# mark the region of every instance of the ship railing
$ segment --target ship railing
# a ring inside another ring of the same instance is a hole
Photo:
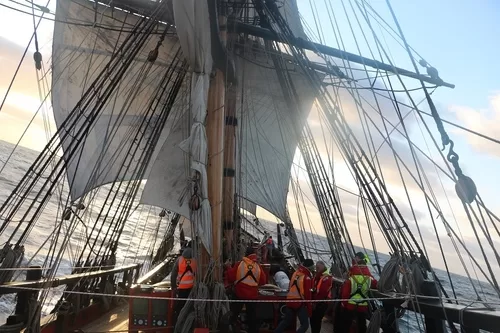
[[[84,280],[98,278],[121,273],[124,273],[124,279],[128,280],[135,283],[138,277],[142,264],[130,264],[132,265],[123,266],[111,269],[104,269],[86,272],[67,275],[50,278],[42,278],[33,280],[8,282],[0,285],[0,295],[25,291],[38,291],[42,289],[54,288],[59,286],[78,283]],[[30,267],[28,272],[32,272],[34,267]],[[39,266],[40,272],[41,276],[41,269]]]
[[[81,291],[70,289],[82,283],[101,278],[100,289],[107,280],[112,282],[114,275],[123,273],[122,282],[118,284],[125,290],[129,288],[137,281],[142,264],[132,264],[130,265],[107,269],[101,269],[104,267],[89,267],[89,271],[50,278],[42,278],[43,268],[39,266],[26,267],[26,281],[20,281],[8,282],[0,285],[0,295],[17,293],[17,301],[14,314],[8,317],[5,324],[0,326],[0,332],[20,332],[26,328],[26,331],[38,331],[41,326],[49,331],[68,331],[64,329],[72,325],[76,327],[97,318],[111,306],[109,299],[103,298],[101,302],[91,302],[81,307],[80,301]],[[65,293],[77,293],[70,303],[66,294],[56,305],[58,310],[42,319],[37,305],[40,291],[58,287],[63,285],[67,286]],[[105,288],[98,293],[84,292],[89,296],[95,297],[101,294],[106,298]],[[74,316],[70,315],[73,310],[79,312]]]
[[[460,325],[463,331],[474,333],[478,333],[482,330],[490,332],[498,332],[500,325],[500,310],[489,307],[478,307],[476,302],[469,301],[467,305],[462,304],[458,304],[451,299],[442,299],[439,294],[431,291],[421,295],[403,295],[395,293],[384,293],[377,290],[371,290],[371,297],[376,300],[381,302],[386,312],[392,309],[403,309],[422,314],[425,319],[426,332],[432,332],[441,333],[448,332],[444,324],[445,321]],[[428,290],[436,285],[433,281],[426,280]],[[334,277],[333,279],[336,284],[342,284],[344,279]],[[390,332],[389,329],[383,332]]]

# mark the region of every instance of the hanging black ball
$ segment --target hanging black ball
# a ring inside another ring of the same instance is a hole
[[[42,66],[42,56],[40,52],[36,51],[33,56],[34,57],[35,65],[35,66],[37,70],[41,70]]]
[[[474,201],[477,194],[477,190],[476,186],[474,182],[471,178],[464,175],[460,175],[462,176],[459,176],[455,186],[455,189],[458,196],[462,201],[462,202],[470,204]]]
[[[159,213],[159,217],[165,217],[166,215],[166,211],[164,209]]]
[[[63,214],[62,215],[63,220],[69,220],[71,218],[72,214],[72,210],[70,208],[66,208]]]
[[[158,48],[156,48],[154,49],[149,52],[147,60],[150,62],[155,62],[157,58],[159,53]]]

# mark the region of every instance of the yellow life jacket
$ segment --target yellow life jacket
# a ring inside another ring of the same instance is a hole
[[[367,301],[372,279],[370,276],[360,275],[353,275],[349,278],[351,285],[351,292],[348,303],[359,307],[363,306],[368,306],[368,301]]]

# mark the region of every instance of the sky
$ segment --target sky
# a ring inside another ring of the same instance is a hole
[[[500,22],[496,19],[500,13],[500,4],[496,1],[477,1],[425,0],[415,1],[393,0],[392,5],[409,44],[438,70],[443,79],[456,85],[456,89],[440,88],[433,94],[433,98],[443,118],[497,139],[500,138],[495,129],[500,127],[500,84],[498,80],[500,65],[496,58],[500,50],[498,44],[494,42],[500,33]],[[455,143],[455,149],[460,156],[460,163],[465,173],[473,178],[487,206],[500,216],[500,207],[497,201],[497,186],[500,182],[500,152],[497,145],[449,126],[444,126]],[[31,53],[23,65],[7,99],[5,108],[0,113],[0,139],[16,143],[40,104],[40,97]],[[2,98],[24,50],[33,33],[33,22],[30,16],[0,6],[0,94]],[[334,47],[339,47],[334,31],[340,32],[346,50],[353,53],[361,53],[368,57],[369,51],[363,42],[359,31],[355,32],[359,45],[353,38],[340,1],[332,1],[339,27],[332,27],[324,0],[313,1],[325,37],[321,42]],[[471,247],[474,254],[480,257],[480,253],[462,208],[454,192],[452,183],[444,181],[444,190],[440,189],[440,177],[431,164],[423,162],[432,185],[436,187],[439,199],[450,204],[444,215],[456,218],[464,240]],[[415,185],[409,184],[421,233],[432,258],[441,256],[437,246],[435,233],[430,222],[420,191]],[[410,205],[403,190],[395,164],[390,161],[392,154],[386,144],[381,151],[388,187],[406,217],[412,220]],[[353,235],[354,244],[361,245],[362,241],[370,248],[365,228],[357,232],[358,198],[341,191],[347,224]],[[335,174],[338,186],[355,191],[355,184],[350,178],[349,170],[333,147],[319,143],[325,158],[330,154],[335,161]],[[46,143],[43,118],[36,117],[20,145],[40,151]],[[405,50],[399,46],[380,30],[377,34],[383,35],[391,57],[398,66],[413,71],[413,67]],[[37,31],[44,62],[50,61],[52,22],[44,20]],[[429,138],[420,132],[422,123],[415,117],[409,121],[412,139],[420,146],[425,146]],[[308,0],[297,0],[302,18],[315,33],[315,19]],[[368,1],[393,28],[394,23],[387,8],[385,0]],[[309,202],[307,209],[314,231],[324,235],[318,213],[313,204]],[[319,137],[321,131],[320,116],[315,106],[309,118],[311,127]],[[453,257],[455,250],[447,237],[443,225],[438,223],[438,232],[444,239],[445,252]],[[358,120],[353,109],[346,111],[346,115],[355,132],[361,134]],[[288,200],[292,217],[296,221],[298,210],[290,193]],[[463,274],[464,270],[458,260],[451,260],[451,270]],[[305,193],[312,197],[307,185],[307,178],[299,172],[299,178]],[[409,159],[408,150],[400,136],[398,151]],[[427,117],[427,122],[433,134],[438,138],[435,124]],[[273,221],[271,215],[261,210],[258,214]],[[436,260],[435,266],[443,268],[443,260]],[[9,0],[0,0],[2,4],[13,5]],[[406,81],[412,87],[418,86],[417,82]],[[44,111],[50,116],[50,110],[46,104]],[[498,272],[498,266],[493,262],[493,269]],[[389,250],[381,245],[380,252]],[[417,224],[413,223],[411,227],[415,232]],[[344,4],[349,7],[351,2],[346,0]],[[395,119],[393,115],[387,113],[388,118]],[[438,157],[435,148],[432,156]],[[422,110],[429,111],[423,103]],[[54,9],[53,1],[48,8]],[[375,236],[382,239],[379,232]]]

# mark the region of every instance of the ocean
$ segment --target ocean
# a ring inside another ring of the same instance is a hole
[[[148,251],[154,242],[157,228],[162,225],[153,223],[145,224],[144,210],[138,209],[129,217],[130,223],[125,228],[119,243],[117,255],[117,264],[127,264],[135,261],[140,262],[148,255]],[[18,147],[9,162],[0,174],[0,205],[7,198],[39,153],[23,147]],[[25,245],[25,257],[30,258],[38,251],[42,244],[50,235],[56,219],[58,206],[57,199],[55,195],[45,209],[43,215],[32,231],[28,240]],[[331,261],[329,255],[325,254],[329,249],[327,239],[323,236],[305,232],[305,237],[313,241],[316,249],[308,254],[313,260],[323,260],[328,266]],[[466,277],[451,273],[458,299],[476,300],[471,281]],[[400,321],[401,332],[414,332],[422,330],[423,322],[413,313],[408,311]],[[15,302],[15,295],[3,295],[0,300],[0,323],[4,322],[7,317],[12,313]],[[488,284],[477,281],[472,281],[478,289],[483,300],[499,301],[494,291]],[[63,286],[51,291],[48,296],[49,301],[42,311],[47,314],[54,306],[60,297]],[[4,163],[15,146],[0,140],[0,170],[4,165]],[[69,274],[71,270],[71,260],[67,258],[61,262],[57,275]],[[41,251],[30,263],[25,259],[23,265],[43,265],[47,254]],[[446,272],[436,268],[436,273],[451,296],[452,295]],[[271,235],[276,235],[276,224],[261,219],[262,225]],[[75,233],[71,239],[77,249],[83,240],[83,234]],[[387,254],[379,253],[381,264],[385,264],[389,258]],[[371,250],[366,251],[373,263],[374,254]],[[160,209],[153,209],[153,213],[157,216]],[[0,240],[2,247],[5,240],[2,236]],[[62,191],[67,195],[67,185]],[[97,200],[105,200],[97,194]],[[16,272],[22,278],[24,273]],[[146,208],[147,212],[151,213],[151,208]],[[3,222],[3,217],[0,217],[0,222]],[[299,241],[301,236],[298,229]],[[356,249],[360,251],[365,251],[361,248]]]

